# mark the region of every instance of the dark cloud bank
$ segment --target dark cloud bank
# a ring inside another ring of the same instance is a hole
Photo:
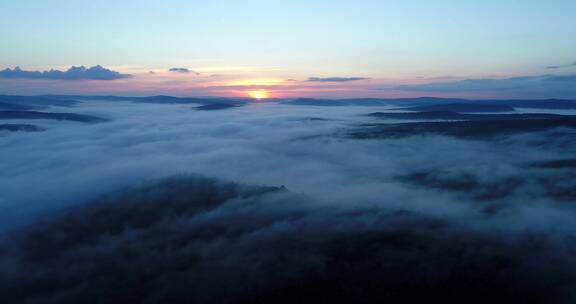
[[[548,66],[545,68],[550,69],[558,69],[569,68],[576,67],[576,62],[574,62],[570,64],[560,65],[556,65]]]
[[[12,69],[8,68],[0,71],[0,78],[17,78],[40,79],[72,80],[114,80],[126,78],[130,78],[132,76],[128,74],[123,74],[103,67],[99,65],[87,68],[83,66],[78,67],[74,66],[65,71],[54,70],[46,71],[29,71],[23,70],[19,67]]]
[[[169,71],[171,72],[183,74],[188,74],[192,73],[196,75],[200,75],[200,74],[191,70],[187,68],[170,68]]]
[[[193,111],[190,104],[129,103],[124,100],[90,100],[66,111],[108,119],[97,124],[51,121],[38,124],[48,129],[42,133],[1,133],[0,183],[5,187],[0,196],[4,235],[0,247],[0,293],[7,303],[438,303],[572,303],[576,296],[576,226],[573,222],[576,182],[574,170],[576,126],[558,125],[478,136],[426,132],[417,124],[396,120],[417,118],[373,113],[398,114],[395,107],[315,107],[275,103],[246,105],[217,111]],[[383,124],[391,128],[410,127],[412,131],[401,136],[354,137],[353,132],[382,132]],[[556,115],[511,116],[518,121],[557,119]],[[499,114],[462,114],[478,123]]]
[[[360,77],[324,77],[326,78],[318,77],[311,77],[306,81],[311,82],[348,82],[364,80],[368,80],[370,78]]]

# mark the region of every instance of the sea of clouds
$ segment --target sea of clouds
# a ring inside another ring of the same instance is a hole
[[[550,194],[549,188],[560,185],[564,190],[576,185],[570,170],[534,168],[530,163],[574,157],[574,137],[556,130],[484,140],[465,140],[439,136],[416,136],[400,139],[372,140],[349,139],[338,134],[375,120],[362,115],[389,109],[385,107],[321,107],[258,103],[221,111],[195,111],[191,105],[164,105],[94,100],[69,109],[55,107],[51,110],[87,114],[107,118],[108,122],[95,124],[55,121],[34,121],[48,131],[36,133],[0,133],[0,227],[10,248],[2,252],[0,287],[17,286],[13,299],[26,299],[33,303],[95,302],[99,301],[118,302],[132,293],[136,302],[248,302],[263,299],[293,301],[351,300],[366,292],[376,299],[405,300],[416,291],[451,302],[462,301],[463,293],[476,294],[478,301],[500,299],[511,300],[524,299],[524,303],[562,302],[572,298],[571,288],[576,286],[576,265],[568,256],[576,252],[573,202]],[[132,195],[161,179],[176,176],[195,191],[169,188],[160,194],[201,205],[206,191],[224,195],[208,208],[183,212],[182,216],[163,213],[162,195],[153,202],[142,199],[142,207],[157,216],[138,212],[139,201],[115,193],[131,186]],[[406,181],[406,176],[425,172],[441,181],[472,178],[481,190],[458,191],[445,187],[427,187]],[[479,199],[476,191],[487,191],[510,180],[520,180],[510,192],[492,199]],[[243,185],[280,187],[278,191],[256,195],[243,195]],[[389,293],[377,292],[373,282],[380,282]],[[78,236],[70,231],[89,231],[89,226],[97,231]],[[215,178],[215,183],[203,183],[204,177]],[[147,225],[130,224],[144,218]],[[85,280],[84,284],[66,284],[75,280]],[[335,293],[332,278],[341,289]],[[100,197],[112,195],[104,204]],[[31,272],[22,277],[23,269]]]

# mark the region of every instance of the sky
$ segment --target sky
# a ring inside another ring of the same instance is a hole
[[[396,97],[429,96],[483,98],[576,98],[576,17],[576,2],[571,0],[458,0],[408,0],[306,1],[222,0],[200,1],[169,0],[161,1],[135,0],[28,0],[24,1],[0,0],[0,35],[2,43],[0,50],[0,93],[28,95],[41,94],[89,94],[205,96],[203,95],[247,97],[255,90],[267,91],[270,97]],[[63,73],[40,73],[54,69]]]

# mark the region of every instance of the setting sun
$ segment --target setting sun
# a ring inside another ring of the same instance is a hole
[[[265,99],[269,97],[269,92],[264,90],[258,90],[254,91],[250,91],[249,93],[249,96],[255,99],[260,100]]]

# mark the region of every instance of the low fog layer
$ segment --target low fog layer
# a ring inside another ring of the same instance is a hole
[[[148,303],[209,302],[349,301],[442,299],[448,302],[502,300],[530,303],[552,303],[574,300],[576,266],[569,257],[575,253],[576,226],[573,222],[576,181],[572,166],[576,144],[576,132],[570,125],[476,138],[465,138],[425,132],[401,136],[349,136],[377,125],[407,122],[405,117],[367,115],[376,112],[398,113],[387,106],[351,106],[329,107],[291,105],[269,102],[205,111],[194,110],[194,105],[133,103],[127,101],[91,100],[72,107],[52,106],[49,111],[75,113],[104,119],[99,124],[73,121],[10,119],[9,124],[35,124],[45,132],[0,132],[0,224],[5,236],[0,287],[15,301],[29,300],[33,303],[93,302],[109,299]]]

